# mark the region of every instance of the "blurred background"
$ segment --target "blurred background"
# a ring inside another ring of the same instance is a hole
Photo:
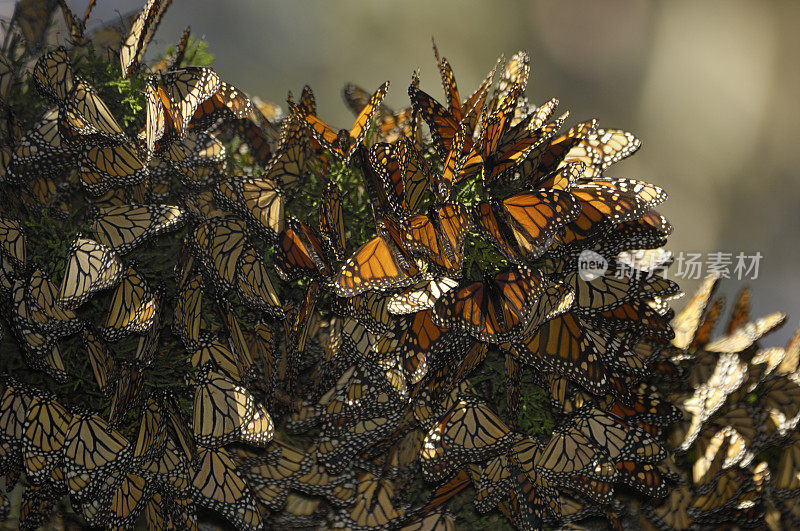
[[[660,209],[676,226],[668,247],[674,252],[762,253],[758,279],[750,280],[754,316],[784,309],[790,320],[768,343],[787,340],[800,320],[800,237],[800,63],[796,57],[800,46],[800,1],[713,1],[675,0],[660,2],[637,0],[576,1],[378,0],[292,0],[174,0],[148,50],[151,57],[177,41],[186,25],[191,25],[193,35],[204,37],[216,59],[214,66],[230,84],[284,107],[287,89],[298,95],[304,83],[313,87],[322,119],[333,125],[349,127],[353,121],[340,96],[343,83],[352,81],[372,91],[387,78],[393,82],[386,103],[398,109],[408,105],[407,88],[413,69],[421,68],[422,88],[441,100],[442,92],[431,48],[431,35],[452,65],[463,97],[471,93],[502,52],[508,57],[522,48],[532,56],[532,71],[527,96],[535,105],[557,95],[562,110],[571,110],[569,124],[597,117],[603,127],[627,129],[642,138],[643,148],[633,157],[609,169],[608,176],[639,178],[665,187],[671,197]],[[89,30],[140,8],[145,0],[100,0],[89,22]],[[745,282],[734,279],[724,281],[720,290],[733,296]],[[14,1],[0,0],[0,17],[10,18]],[[67,0],[74,11],[82,15],[88,0]],[[690,293],[698,282],[676,278],[674,265],[671,274]]]

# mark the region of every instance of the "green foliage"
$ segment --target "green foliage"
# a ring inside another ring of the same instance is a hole
[[[130,133],[134,133],[142,129],[144,125],[144,93],[145,81],[140,72],[134,71],[129,79],[122,79],[120,66],[118,61],[109,61],[104,55],[95,53],[94,48],[90,46],[86,51],[73,59],[75,70],[86,76],[97,90],[100,96],[123,128]]]
[[[26,235],[26,245],[29,262],[37,264],[46,272],[53,281],[59,281],[66,266],[66,259],[71,244],[79,232],[86,233],[87,227],[79,212],[73,210],[69,217],[64,218],[57,213],[52,213],[47,210],[36,210],[24,209],[18,213],[20,222]]]
[[[520,385],[520,412],[518,420],[518,430],[532,437],[545,436],[551,432],[555,424],[553,416],[549,406],[549,393],[535,384],[532,371],[529,367],[523,365],[521,370]],[[495,346],[489,346],[484,362],[477,369],[471,381],[475,391],[496,409],[502,418],[510,418],[506,401],[505,358],[505,353]]]
[[[181,65],[202,66],[209,66],[214,60],[214,56],[210,51],[207,41],[190,36],[187,45],[183,60]],[[173,57],[177,50],[177,46],[171,45],[166,48],[163,58]]]

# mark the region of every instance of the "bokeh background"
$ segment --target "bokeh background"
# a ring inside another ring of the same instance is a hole
[[[174,0],[149,48],[151,56],[177,41],[187,24],[195,36],[203,36],[216,56],[215,67],[227,81],[262,99],[281,104],[290,89],[296,94],[308,83],[316,94],[321,118],[334,125],[349,127],[353,119],[341,100],[341,86],[350,80],[372,90],[388,78],[393,83],[386,102],[397,109],[409,105],[406,90],[413,68],[421,68],[423,89],[440,98],[442,93],[431,49],[431,35],[452,64],[463,96],[472,91],[502,52],[508,57],[521,48],[531,53],[533,67],[527,95],[534,104],[559,96],[561,109],[571,110],[570,123],[598,117],[602,126],[629,129],[644,141],[639,154],[609,169],[608,175],[640,178],[664,186],[671,197],[661,209],[676,226],[668,247],[675,252],[762,252],[758,279],[750,281],[755,316],[782,309],[790,313],[789,322],[772,341],[788,339],[800,320],[800,237],[800,64],[797,54],[800,49],[800,1],[604,0],[557,1],[465,0],[292,0]],[[142,7],[142,0],[100,0],[89,23],[89,30]],[[733,294],[744,284],[734,279],[723,282],[721,292]],[[0,17],[11,17],[14,1],[0,0]],[[76,13],[82,13],[88,0],[67,0]],[[680,281],[688,291],[698,282]]]

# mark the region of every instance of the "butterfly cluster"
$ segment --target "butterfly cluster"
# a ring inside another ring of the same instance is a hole
[[[30,2],[21,2],[0,67],[0,99],[4,111],[0,219],[0,315],[10,355],[0,380],[0,465],[7,489],[22,488],[19,526],[32,529],[47,521],[67,496],[74,512],[90,526],[195,529],[206,519],[221,518],[237,528],[454,529],[453,502],[467,500],[477,516],[503,513],[516,528],[531,529],[596,519],[618,526],[632,503],[653,508],[677,492],[667,450],[685,451],[695,443],[730,448],[752,394],[764,397],[772,431],[759,435],[750,455],[787,438],[796,425],[791,378],[779,376],[775,354],[762,354],[751,383],[730,384],[750,361],[737,356],[745,347],[695,343],[711,354],[696,363],[697,396],[669,397],[653,385],[676,376],[698,336],[682,317],[675,335],[669,301],[681,294],[676,284],[658,274],[672,259],[663,249],[672,227],[654,208],[667,199],[663,189],[643,181],[608,176],[609,168],[641,147],[635,135],[588,121],[568,127],[555,98],[535,106],[525,98],[531,62],[525,52],[501,58],[469,98],[461,97],[450,62],[433,49],[444,92],[443,103],[421,90],[416,72],[408,88],[409,107],[396,111],[383,104],[389,82],[371,92],[349,83],[342,94],[356,117],[351,128],[338,130],[325,123],[309,86],[296,99],[289,93],[286,113],[225,82],[213,68],[191,63],[189,28],[171,53],[147,67],[141,60],[170,0],[150,0],[119,29],[86,34],[86,21],[62,6],[71,45],[45,48],[24,18]],[[140,113],[120,120],[115,94],[102,90],[96,65],[106,55],[117,87],[134,87]],[[18,117],[15,93],[38,98],[42,110],[31,125]],[[732,514],[728,503],[691,515],[699,523],[719,523]],[[764,323],[736,327],[728,343],[755,342]],[[737,420],[718,438],[715,421],[730,412]],[[603,259],[603,271],[586,272],[586,256]],[[42,218],[58,228],[56,238],[43,238]],[[773,499],[777,508],[794,494],[788,485]]]
[[[681,419],[670,431],[668,440],[676,459],[671,465],[676,486],[662,504],[645,504],[638,507],[639,524],[648,529],[688,529],[692,527],[714,527],[732,522],[741,527],[780,529],[794,528],[799,524],[798,499],[800,475],[798,424],[800,420],[800,379],[797,374],[800,351],[800,331],[785,348],[762,347],[759,340],[785,323],[786,316],[780,312],[751,320],[748,289],[743,290],[737,297],[723,336],[712,340],[712,332],[723,310],[723,298],[711,299],[720,279],[710,276],[674,322],[676,337],[670,359],[680,370],[683,383],[668,397],[681,411]]]

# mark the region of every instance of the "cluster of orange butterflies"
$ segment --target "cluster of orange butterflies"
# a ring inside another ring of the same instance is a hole
[[[27,85],[45,102],[41,120],[24,130],[9,102],[35,31],[23,21],[35,2],[18,3],[8,58],[0,56],[0,99],[3,108],[0,235],[0,323],[29,370],[0,378],[0,469],[7,489],[22,488],[19,525],[30,529],[47,522],[64,498],[89,526],[194,529],[214,513],[239,529],[327,527],[354,529],[450,529],[467,524],[448,511],[450,501],[472,495],[477,514],[500,510],[516,528],[531,529],[595,519],[618,527],[633,514],[657,527],[679,526],[671,507],[685,499],[686,522],[712,526],[731,518],[760,523],[755,512],[736,506],[770,485],[769,479],[738,481],[756,452],[792,437],[797,424],[795,381],[774,353],[741,356],[771,325],[738,317],[729,337],[711,343],[695,299],[672,330],[669,300],[681,295],[676,284],[656,274],[672,261],[662,248],[672,228],[654,208],[667,198],[663,190],[643,181],[606,176],[611,166],[640,148],[636,136],[587,121],[565,129],[567,114],[556,114],[557,99],[533,106],[525,97],[530,65],[524,51],[497,63],[468,99],[461,97],[451,66],[433,46],[444,92],[444,104],[420,89],[416,73],[409,87],[410,107],[396,112],[383,104],[389,82],[372,93],[348,83],[343,97],[356,116],[351,129],[336,130],[320,118],[311,89],[287,100],[287,115],[224,82],[212,68],[183,65],[190,38],[188,27],[172,54],[148,68],[140,61],[170,0],[150,0],[107,45],[109,28],[86,35],[86,17],[80,21],[62,4],[72,46],[37,52]],[[140,130],[125,129],[80,65],[83,55],[101,51],[113,57],[121,77],[141,81],[144,110]],[[80,225],[58,267],[32,259],[43,251],[25,221],[46,211],[65,224]],[[698,503],[668,459],[668,448],[685,451],[695,444],[705,449]],[[555,428],[534,433],[525,428],[523,402],[533,386],[545,391]],[[793,442],[772,502],[775,511],[792,511],[799,447]],[[692,360],[689,395],[666,397],[653,384],[680,376]],[[770,429],[745,433],[752,396],[763,396]],[[605,274],[586,275],[580,260],[599,255],[608,262]],[[83,402],[63,390],[72,384],[99,400]],[[486,376],[505,384],[505,396],[495,396]]]

